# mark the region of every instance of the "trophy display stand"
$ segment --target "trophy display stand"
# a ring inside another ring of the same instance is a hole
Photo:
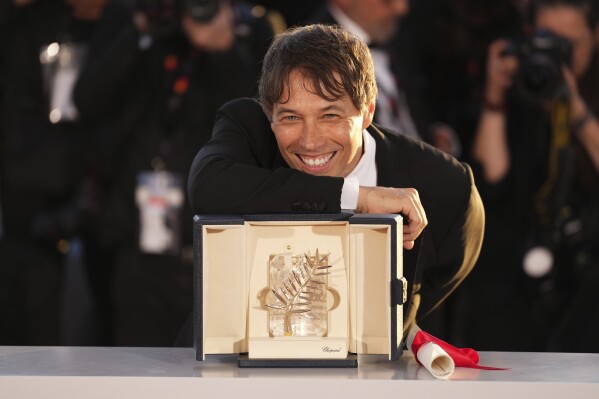
[[[194,217],[194,344],[197,360],[203,360],[206,354],[239,353],[239,367],[358,367],[358,353],[387,354],[390,360],[396,360],[400,353],[406,284],[402,276],[402,218],[398,215],[308,214],[293,215],[199,216]]]

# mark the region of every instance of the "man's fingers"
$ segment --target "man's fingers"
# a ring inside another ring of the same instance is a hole
[[[406,241],[413,241],[419,236],[426,226],[426,224],[425,223],[421,223],[416,226],[411,227],[410,225],[404,225],[403,240]]]
[[[409,224],[412,229],[414,229],[424,223],[426,218],[424,210],[420,202],[420,199],[417,190],[413,189],[404,189],[407,200],[407,207],[404,208],[404,214],[408,219]]]
[[[427,219],[418,194],[417,190],[413,189],[406,189],[410,203],[407,210],[404,215],[408,220],[408,224],[404,226],[404,232],[403,236],[404,246],[405,249],[412,249],[414,246],[414,241],[422,232],[428,223]]]
[[[407,249],[412,249],[414,245],[414,241],[422,232],[427,225],[428,221],[417,190],[413,188],[362,187],[360,187],[358,203],[358,208],[359,212],[372,213],[398,213],[403,215],[407,222],[403,227],[403,246]]]
[[[410,206],[406,215],[405,215],[408,219],[408,227],[410,232],[417,234],[424,229],[428,223],[424,209],[421,204],[419,196],[417,191],[413,189],[409,189],[411,190],[409,198],[410,200]]]

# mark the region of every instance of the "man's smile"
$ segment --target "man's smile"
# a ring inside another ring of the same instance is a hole
[[[322,167],[327,165],[336,152],[330,152],[330,153],[318,155],[319,156],[310,156],[302,154],[297,154],[298,158],[302,161],[302,163],[310,167]]]

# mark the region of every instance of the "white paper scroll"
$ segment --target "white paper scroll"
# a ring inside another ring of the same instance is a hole
[[[450,377],[454,371],[455,365],[453,360],[447,353],[447,352],[438,345],[432,342],[423,344],[415,355],[419,362],[435,377],[441,379],[446,379]],[[412,344],[415,336],[420,331],[420,327],[414,326],[408,335],[407,342],[408,349],[412,352]]]

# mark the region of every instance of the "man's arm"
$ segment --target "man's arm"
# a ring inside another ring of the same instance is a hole
[[[424,271],[422,278],[424,295],[422,300],[421,317],[431,312],[449,296],[463,281],[473,269],[480,253],[484,236],[485,220],[484,206],[474,182],[470,168],[464,164],[466,168],[467,180],[466,194],[461,204],[453,216],[453,220],[443,237],[438,237],[435,243],[430,242],[423,245],[435,245],[436,260],[433,267]]]
[[[188,184],[188,192],[193,211],[197,213],[283,213],[306,212],[340,212],[340,196],[344,178],[312,176],[289,168],[281,161],[277,161],[277,152],[276,143],[269,122],[256,101],[249,99],[238,99],[230,102],[223,106],[217,115],[212,138],[198,153],[191,167]]]
[[[192,164],[188,182],[188,193],[194,213],[304,213],[341,212],[341,195],[344,179],[339,177],[313,176],[287,167],[280,156],[270,124],[257,101],[249,99],[239,99],[228,103],[218,112],[211,140],[201,149]],[[402,213],[410,222],[404,229],[404,247],[409,250],[428,222],[416,190],[381,187],[360,187],[357,211],[364,213]]]

